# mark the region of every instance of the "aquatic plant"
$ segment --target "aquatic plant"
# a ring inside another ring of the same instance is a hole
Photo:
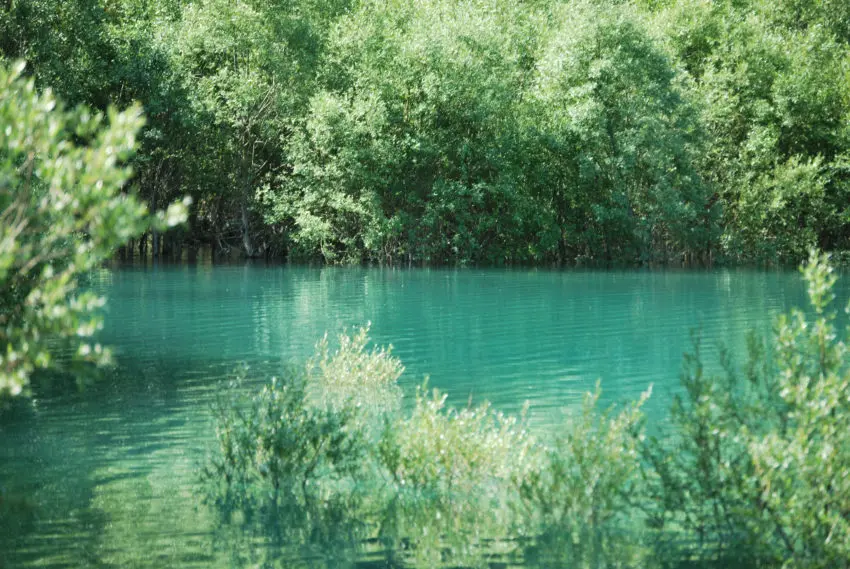
[[[772,339],[750,338],[748,362],[740,374],[724,355],[725,375],[713,378],[704,373],[698,349],[686,359],[682,382],[685,391],[675,402],[672,415],[675,429],[671,441],[651,443],[647,448],[649,487],[660,504],[653,514],[654,523],[690,537],[682,556],[710,561],[737,558],[750,565],[793,567],[846,567],[850,562],[850,370],[847,365],[847,345],[839,339],[831,306],[836,278],[827,256],[812,252],[808,263],[800,269],[807,284],[811,310],[807,313],[796,309],[778,318]]]
[[[293,370],[281,378],[275,378],[258,393],[249,397],[241,392],[241,381],[232,382],[218,402],[215,409],[217,447],[202,472],[205,482],[224,483],[224,498],[248,504],[260,491],[270,490],[272,499],[277,501],[282,493],[288,494],[300,490],[303,498],[308,499],[308,485],[321,478],[342,478],[356,471],[365,452],[364,440],[356,421],[356,409],[352,407],[335,408],[314,406],[307,400],[306,376]]]
[[[429,392],[426,384],[416,389],[415,405],[410,416],[387,425],[379,446],[380,461],[399,486],[445,495],[455,492],[481,491],[496,484],[507,485],[524,476],[535,459],[535,437],[529,433],[526,412],[518,417],[503,414],[493,409],[489,403],[458,409],[445,406],[447,395],[436,389]]]
[[[659,438],[644,436],[642,407],[651,391],[627,407],[599,410],[600,387],[586,396],[581,412],[569,418],[549,446],[530,433],[527,411],[518,416],[503,415],[486,403],[457,409],[446,405],[446,394],[420,386],[408,414],[402,413],[397,381],[403,367],[386,349],[367,349],[366,331],[340,337],[340,348],[332,353],[325,338],[306,372],[274,381],[244,403],[228,399],[217,415],[218,453],[207,466],[207,477],[250,496],[265,487],[266,505],[281,507],[280,495],[300,487],[300,499],[350,505],[338,510],[342,524],[385,544],[392,563],[420,566],[484,566],[497,559],[520,559],[533,566],[648,567],[663,559],[679,559],[696,566],[845,567],[850,563],[850,379],[846,342],[838,339],[831,305],[836,278],[825,256],[814,254],[802,271],[808,286],[811,312],[796,310],[778,319],[773,338],[750,337],[747,364],[739,371],[726,351],[721,351],[722,375],[706,374],[697,337],[683,364],[682,387],[672,406],[672,431]]]
[[[402,394],[397,382],[405,369],[400,360],[392,355],[392,346],[387,347],[377,346],[368,349],[370,323],[351,333],[343,332],[337,337],[338,349],[331,351],[327,334],[316,344],[315,353],[307,362],[307,387],[313,401],[339,411],[352,407],[357,408],[365,429],[381,423],[381,417],[396,414],[401,408]]]
[[[513,510],[511,505],[518,497],[516,490],[519,480],[534,468],[539,458],[537,439],[529,431],[527,411],[518,417],[496,412],[489,403],[457,409],[446,405],[447,395],[436,389],[429,390],[426,383],[417,388],[413,408],[408,416],[385,422],[385,426],[377,451],[378,464],[390,481],[389,490],[390,500],[381,519],[379,535],[393,549],[404,551],[405,562],[424,567],[459,564],[463,566],[485,566],[496,555],[516,552],[517,544],[512,542]]]
[[[334,352],[325,336],[318,344],[305,372],[294,370],[250,395],[243,384],[244,372],[222,392],[215,410],[217,446],[203,469],[207,496],[229,518],[236,509],[250,517],[253,511],[275,520],[275,511],[303,508],[307,512],[318,504],[358,504],[350,509],[335,507],[342,527],[358,527],[358,535],[374,534],[398,562],[426,568],[445,565],[484,566],[496,557],[526,555],[550,559],[566,556],[564,544],[550,540],[546,544],[547,555],[518,537],[535,538],[571,531],[579,537],[578,529],[590,521],[600,528],[620,505],[638,466],[634,433],[639,427],[642,401],[619,413],[594,414],[599,391],[587,400],[580,420],[548,449],[530,431],[527,407],[518,417],[497,412],[488,402],[457,409],[446,405],[446,394],[422,384],[408,414],[401,413],[401,394],[397,381],[404,367],[386,348],[368,349],[368,327],[351,334],[343,333]],[[364,517],[372,527],[371,531],[362,529]]]
[[[639,400],[619,410],[613,406],[601,411],[598,407],[602,389],[597,381],[595,392],[586,394],[581,411],[576,417],[569,417],[551,447],[546,449],[540,466],[519,479],[519,487],[527,523],[531,525],[530,532],[540,538],[533,555],[549,563],[583,562],[595,567],[605,558],[617,558],[622,565],[646,566],[648,550],[637,542],[640,531],[635,531],[635,512],[644,494],[640,448],[643,437],[643,415],[641,408],[651,394],[651,389],[646,391]]]

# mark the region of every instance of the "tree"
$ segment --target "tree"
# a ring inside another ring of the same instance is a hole
[[[542,17],[535,8],[487,0],[462,4],[444,0],[420,2],[365,2],[340,21],[330,38],[322,74],[325,87],[312,97],[306,116],[287,146],[292,165],[273,197],[269,220],[293,219],[293,239],[306,255],[318,255],[331,262],[415,260],[423,263],[525,261],[530,256],[525,237],[535,233],[525,225],[535,212],[515,176],[522,149],[517,147],[515,106],[533,66],[537,24]]]
[[[264,234],[257,208],[257,196],[274,183],[275,176],[285,165],[285,145],[291,133],[293,117],[303,113],[314,83],[316,62],[331,20],[347,5],[345,0],[314,5],[309,1],[287,2],[203,0],[183,7],[180,21],[162,29],[172,40],[172,60],[182,76],[195,120],[209,150],[201,167],[214,173],[214,179],[202,190],[209,195],[216,226],[216,241],[226,241],[227,228],[239,236],[239,245],[246,257],[264,255],[271,244]]]
[[[529,177],[539,198],[554,217],[562,258],[582,256],[592,259],[646,261],[665,260],[707,250],[714,225],[709,190],[693,165],[703,139],[696,111],[684,95],[674,65],[639,24],[639,20],[626,9],[613,8],[605,13],[591,3],[572,3],[559,12],[561,25],[553,30],[537,65],[538,73],[526,110],[534,175]]]
[[[18,395],[24,391],[35,369],[59,366],[57,353],[69,353],[57,348],[56,340],[62,340],[74,350],[71,361],[107,362],[109,351],[89,342],[102,323],[97,311],[105,301],[93,293],[79,291],[80,278],[110,257],[117,247],[151,227],[166,228],[184,221],[188,203],[172,204],[167,211],[151,216],[139,200],[122,190],[132,172],[123,165],[136,147],[136,135],[144,120],[137,105],[123,112],[108,111],[108,120],[83,108],[67,111],[48,89],[39,94],[32,79],[23,78],[24,63],[17,63],[10,69],[0,67],[0,251],[0,395]]]
[[[698,165],[701,175],[712,184],[724,209],[723,250],[732,261],[798,263],[809,248],[844,249],[850,244],[847,207],[848,182],[845,157],[850,140],[847,72],[850,55],[842,18],[829,17],[842,12],[832,1],[786,0],[779,2],[705,2],[701,0],[677,0],[653,14],[650,28],[659,33],[671,54],[689,73],[688,92],[701,110],[701,124],[707,135],[705,150]]]

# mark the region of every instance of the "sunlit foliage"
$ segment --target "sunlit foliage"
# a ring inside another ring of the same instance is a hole
[[[777,319],[775,336],[768,341],[751,338],[748,363],[741,372],[726,360],[727,375],[716,379],[705,374],[698,353],[688,359],[683,376],[685,391],[672,410],[677,429],[671,442],[651,445],[648,457],[660,510],[655,512],[657,524],[686,530],[694,539],[687,546],[689,556],[711,559],[725,558],[785,567],[842,567],[850,558],[847,514],[850,497],[850,439],[848,403],[850,392],[846,342],[839,339],[831,306],[836,277],[825,256],[813,254],[801,272],[808,285],[810,311],[795,310]]]
[[[316,346],[316,353],[307,363],[307,374],[310,379],[308,387],[314,400],[338,410],[353,406],[368,420],[393,415],[400,410],[402,394],[396,382],[405,370],[400,361],[392,355],[392,346],[367,349],[369,328],[368,324],[350,335],[345,333],[338,335],[338,349],[331,351],[327,335]]]
[[[566,264],[750,263],[797,264],[812,246],[835,251],[850,249],[848,204],[850,145],[850,33],[842,0],[634,0],[507,1],[409,0],[259,1],[13,0],[0,9],[0,57],[29,59],[38,85],[55,87],[65,99],[100,109],[140,100],[148,117],[133,164],[141,196],[155,209],[187,193],[196,201],[188,230],[153,236],[152,254],[174,254],[208,244],[218,257],[236,251],[250,257],[275,255],[337,263]],[[142,235],[138,249],[147,252],[148,238]]]
[[[152,226],[164,228],[184,221],[187,204],[175,204],[155,217],[148,214],[148,208],[132,195],[121,191],[131,174],[125,163],[136,147],[136,135],[143,122],[138,106],[121,113],[110,109],[108,118],[84,109],[66,110],[50,91],[39,92],[31,79],[23,78],[24,63],[16,63],[10,68],[0,67],[0,396],[17,395],[25,389],[34,370],[57,365],[57,342],[65,341],[78,361],[107,362],[109,352],[89,341],[102,324],[98,311],[105,300],[93,293],[78,290],[80,278],[114,254],[116,248]]]

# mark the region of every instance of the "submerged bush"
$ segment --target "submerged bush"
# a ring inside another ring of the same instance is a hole
[[[378,448],[378,459],[381,469],[390,480],[389,491],[390,500],[380,527],[380,537],[393,548],[403,547],[408,551],[404,561],[422,567],[451,566],[487,566],[487,561],[498,551],[513,552],[517,545],[509,542],[513,520],[511,504],[516,500],[516,488],[520,480],[533,469],[538,459],[537,440],[528,430],[527,412],[518,417],[499,413],[487,403],[458,409],[446,406],[447,395],[436,389],[428,391],[427,384],[417,388],[414,406],[409,416],[386,423]]]
[[[809,314],[797,309],[777,319],[774,339],[766,343],[751,338],[748,361],[743,374],[738,374],[728,360],[724,360],[725,376],[713,379],[705,375],[697,352],[687,360],[683,377],[684,395],[674,403],[673,417],[677,432],[671,442],[653,444],[647,454],[661,507],[655,514],[656,523],[686,530],[693,543],[687,555],[711,559],[743,556],[752,564],[792,567],[846,567],[850,562],[850,386],[846,343],[838,338],[835,325],[836,314],[830,310],[836,278],[826,256],[813,253],[802,271],[812,309]]]
[[[205,481],[224,483],[226,496],[242,500],[256,493],[257,487],[270,487],[275,499],[300,487],[302,496],[306,498],[308,485],[324,480],[345,478],[363,468],[368,449],[367,441],[376,436],[370,421],[398,410],[401,394],[396,382],[403,370],[401,363],[384,348],[367,349],[368,325],[353,335],[340,334],[338,349],[331,354],[326,336],[317,344],[315,356],[309,360],[305,371],[291,369],[281,378],[274,378],[258,394],[246,395],[243,385],[244,371],[219,397],[214,408],[217,447],[203,470]]]
[[[428,566],[485,566],[498,557],[546,567],[648,567],[664,559],[700,566],[822,568],[850,565],[850,374],[845,341],[839,340],[831,306],[836,278],[825,256],[813,255],[803,270],[812,307],[808,314],[797,309],[777,320],[775,336],[767,339],[750,338],[747,364],[739,372],[725,351],[721,357],[724,374],[706,374],[698,348],[684,359],[681,390],[672,407],[672,432],[661,439],[644,439],[642,405],[650,394],[619,410],[598,411],[599,386],[548,447],[530,433],[527,412],[517,417],[500,414],[488,404],[457,409],[446,406],[446,394],[419,388],[409,412],[403,413],[397,381],[404,367],[386,349],[367,349],[366,330],[340,337],[340,349],[331,353],[326,338],[320,342],[306,374],[292,374],[252,396],[224,397],[217,411],[218,452],[206,467],[207,478],[226,488],[228,496],[264,497],[280,509],[279,496],[298,490],[308,514],[313,494],[335,507],[334,522],[383,541],[393,564]]]
[[[638,401],[617,412],[613,406],[599,413],[598,406],[601,390],[598,382],[596,390],[586,395],[580,416],[568,423],[551,448],[546,449],[541,467],[520,480],[520,492],[527,517],[533,525],[533,532],[542,537],[537,556],[549,562],[582,561],[596,567],[604,557],[628,564],[640,562],[645,567],[646,549],[628,547],[636,540],[623,538],[639,534],[634,530],[636,505],[643,493],[641,472],[640,443],[643,438],[643,416],[641,408],[652,391],[646,391]],[[622,532],[624,523],[633,527],[629,532]]]
[[[361,411],[361,416],[367,420],[396,412],[400,409],[402,394],[397,382],[404,370],[400,360],[392,356],[392,347],[375,347],[367,351],[369,324],[350,335],[346,333],[338,335],[339,348],[331,353],[327,334],[317,343],[315,355],[307,362],[307,374],[314,399],[337,410],[353,407]]]
[[[203,472],[205,480],[225,483],[225,497],[242,501],[250,500],[258,489],[270,489],[272,497],[277,500],[282,492],[290,494],[299,487],[306,499],[308,485],[319,477],[344,477],[355,472],[365,451],[362,434],[356,423],[356,411],[352,406],[339,409],[313,406],[307,399],[305,375],[292,372],[280,379],[275,378],[258,393],[252,396],[241,395],[241,381],[234,382],[226,395],[219,400],[215,409],[216,419],[217,452],[209,460]]]
[[[529,431],[527,409],[519,416],[501,414],[487,403],[458,409],[447,406],[445,393],[420,387],[409,413],[403,414],[397,380],[404,368],[388,349],[368,348],[367,328],[352,335],[340,335],[338,350],[331,351],[327,338],[320,341],[305,373],[291,372],[250,396],[238,379],[223,393],[215,409],[217,447],[203,470],[209,497],[225,510],[227,520],[235,508],[261,511],[264,518],[279,519],[275,511],[303,508],[308,521],[318,521],[310,540],[326,525],[322,513],[332,507],[340,527],[357,528],[358,536],[371,533],[362,529],[365,522],[401,563],[425,567],[448,566],[483,566],[496,555],[522,556],[527,544],[516,536],[534,537],[556,518],[551,515],[529,515],[529,509],[543,512],[543,504],[561,503],[557,528],[580,527],[588,513],[569,504],[579,504],[588,497],[608,515],[633,468],[604,465],[626,451],[634,456],[634,442],[625,435],[640,421],[639,405],[592,422],[592,405],[587,407],[574,436],[565,436],[550,450]],[[566,447],[574,451],[569,459],[576,469],[567,477],[555,457]],[[547,549],[563,546],[549,541]]]
[[[456,492],[466,493],[475,490],[480,492],[495,485],[507,485],[522,477],[529,469],[535,454],[534,447],[536,440],[529,432],[525,412],[521,417],[508,416],[496,411],[487,403],[462,409],[447,408],[445,404],[447,395],[435,389],[428,394],[427,385],[417,389],[414,409],[409,417],[387,425],[380,443],[379,454],[382,463],[398,485],[446,496]]]

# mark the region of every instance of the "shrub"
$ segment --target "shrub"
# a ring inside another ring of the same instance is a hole
[[[748,362],[742,377],[725,359],[726,375],[717,379],[705,376],[698,353],[687,359],[683,382],[686,391],[674,406],[673,417],[677,432],[671,442],[652,444],[647,454],[660,506],[655,518],[660,526],[666,523],[689,532],[697,547],[684,555],[713,559],[745,555],[751,562],[786,567],[846,567],[850,561],[850,402],[850,372],[846,363],[847,345],[837,337],[834,312],[830,311],[836,278],[826,256],[813,253],[802,271],[812,309],[809,315],[797,309],[777,319],[775,336],[769,343],[751,339]]]
[[[255,497],[270,494],[275,502],[285,493],[291,498],[293,489],[300,489],[301,499],[309,498],[308,486],[343,479],[369,467],[369,444],[378,438],[383,418],[400,409],[401,392],[396,383],[404,368],[391,354],[391,348],[366,349],[369,340],[368,325],[352,335],[344,333],[339,336],[339,348],[331,352],[326,335],[316,346],[316,352],[303,371],[291,369],[281,378],[275,378],[258,393],[249,396],[243,387],[244,371],[219,395],[214,408],[217,444],[203,471],[204,480],[212,484],[213,495],[218,502],[253,503]]]
[[[599,554],[602,542],[596,539],[620,510],[625,518],[638,470],[638,439],[643,399],[617,414],[610,410],[597,417],[595,410],[600,391],[588,397],[581,418],[547,450],[529,429],[527,408],[519,417],[502,414],[486,403],[457,409],[446,406],[446,394],[418,387],[410,414],[401,414],[400,391],[396,382],[404,367],[385,348],[368,349],[367,327],[352,335],[341,334],[338,349],[332,352],[326,337],[320,341],[305,373],[293,372],[274,380],[255,395],[246,394],[239,378],[222,393],[215,410],[217,445],[203,472],[212,499],[228,513],[237,508],[244,512],[259,511],[277,521],[281,512],[293,509],[306,512],[296,526],[325,528],[324,511],[333,506],[336,520],[363,536],[373,531],[404,564],[418,566],[485,566],[496,552],[511,555],[523,553],[548,560]],[[540,541],[537,548],[515,538],[521,534]],[[634,550],[619,548],[615,554],[635,558]]]
[[[308,382],[313,398],[337,410],[354,407],[361,411],[360,417],[381,424],[374,418],[396,413],[400,410],[402,394],[397,382],[404,370],[400,360],[392,356],[392,347],[375,347],[367,351],[369,324],[350,335],[344,332],[338,336],[339,348],[331,353],[327,334],[316,344],[316,353],[307,363]]]
[[[446,408],[446,395],[435,389],[429,394],[426,385],[417,389],[415,405],[410,417],[387,425],[380,443],[379,454],[382,463],[398,485],[444,496],[456,493],[482,492],[489,488],[504,485],[522,477],[533,462],[535,439],[529,432],[525,413],[520,417],[509,416],[493,410],[489,403],[463,409]]]
[[[356,424],[356,410],[350,406],[339,409],[316,407],[307,400],[305,375],[293,371],[280,379],[275,378],[258,393],[249,397],[242,393],[241,381],[234,381],[218,401],[214,411],[218,446],[203,471],[203,478],[217,487],[219,483],[224,482],[224,493],[217,496],[217,500],[250,504],[258,495],[270,490],[274,503],[285,493],[290,497],[300,488],[302,498],[308,499],[308,485],[322,477],[338,478],[352,474],[358,467],[365,450],[362,433]]]
[[[427,384],[417,389],[414,407],[408,417],[386,422],[383,435],[378,445],[378,460],[383,470],[390,475],[389,500],[382,516],[380,536],[393,549],[401,548],[406,552],[405,563],[425,567],[451,566],[486,567],[490,557],[500,550],[513,551],[518,546],[511,542],[512,508],[518,483],[537,462],[536,438],[528,431],[527,413],[517,417],[496,412],[488,403],[457,409],[446,407],[446,395],[435,389],[429,392]]]
[[[646,550],[636,546],[635,515],[643,493],[641,471],[640,442],[643,438],[643,416],[641,408],[650,395],[651,389],[644,393],[639,400],[618,412],[612,407],[599,413],[598,406],[601,390],[598,382],[595,391],[586,395],[580,415],[566,425],[551,447],[546,449],[540,468],[529,473],[521,479],[519,488],[526,515],[532,524],[532,533],[541,537],[536,556],[551,563],[581,562],[600,567],[602,557],[619,565],[646,564]],[[622,531],[624,525],[632,526],[626,533]]]

